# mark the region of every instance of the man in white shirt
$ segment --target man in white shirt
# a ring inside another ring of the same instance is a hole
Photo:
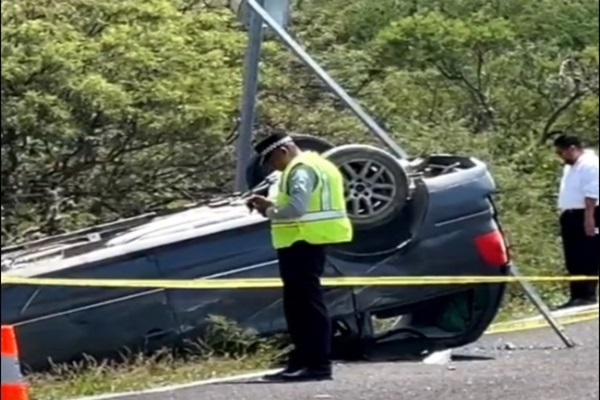
[[[600,263],[599,208],[599,157],[594,151],[585,149],[582,142],[578,137],[562,134],[556,138],[554,143],[557,153],[565,164],[560,186],[558,205],[561,212],[560,221],[563,246],[566,267],[570,275],[598,276]],[[597,281],[572,282],[570,286],[570,298],[568,302],[559,308],[566,308],[593,304],[597,303]]]

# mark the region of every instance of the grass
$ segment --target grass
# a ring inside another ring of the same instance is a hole
[[[237,324],[218,317],[212,317],[207,332],[202,341],[188,343],[185,349],[180,351],[164,350],[151,355],[124,353],[117,360],[98,362],[90,357],[78,363],[55,365],[48,372],[27,374],[27,379],[30,389],[31,400],[63,400],[95,395],[137,390],[184,383],[256,370],[261,370],[272,367],[279,358],[284,340],[280,338],[267,339],[258,337],[254,331],[240,328]]]
[[[281,338],[269,339],[259,339],[253,331],[242,329],[235,324],[220,318],[213,318],[208,331],[202,342],[191,343],[185,353],[174,354],[171,350],[152,355],[123,355],[123,360],[99,363],[90,358],[78,364],[55,365],[50,372],[29,374],[27,378],[31,391],[31,400],[63,400],[95,395],[146,389],[189,382],[272,368],[280,358],[282,345],[286,342]],[[502,309],[495,321],[498,322],[535,315],[535,308],[514,286],[509,292],[507,306]],[[550,300],[554,302],[562,300],[562,291],[552,287],[543,292],[546,301]]]
[[[31,391],[31,400],[63,400],[87,396],[151,388],[189,382],[256,370],[260,370],[271,367],[277,353],[266,351],[245,356],[235,357],[191,357],[184,359],[168,354],[156,355],[148,357],[140,356],[123,363],[111,363],[96,364],[91,360],[81,365],[57,366],[51,373],[29,375],[28,380]]]

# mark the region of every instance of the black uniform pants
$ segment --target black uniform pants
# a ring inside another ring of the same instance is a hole
[[[330,368],[331,330],[331,324],[322,289],[320,279],[324,271],[326,258],[324,246],[312,245],[305,242],[296,242],[291,247],[278,250],[278,255],[280,272],[283,283],[283,305],[289,333],[295,348],[291,355],[289,362],[291,367],[320,369],[325,368]]]
[[[596,235],[593,237],[586,235],[584,227],[584,210],[571,210],[563,212],[560,219],[562,241],[567,270],[570,275],[575,275],[598,276],[600,264],[600,236]],[[571,300],[578,299],[592,300],[597,298],[597,292],[598,282],[573,282],[570,284]],[[595,216],[597,229],[599,225],[599,208],[596,208]]]

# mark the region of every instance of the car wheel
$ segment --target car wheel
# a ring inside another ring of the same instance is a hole
[[[405,170],[395,158],[388,153],[378,148],[370,146],[353,144],[336,147],[322,154],[340,168],[345,180],[347,210],[356,230],[368,230],[380,227],[396,218],[402,211],[407,202],[409,194],[409,179]]]
[[[302,134],[290,134],[296,144],[301,150],[308,151],[313,151],[319,153],[323,153],[333,148],[333,144],[321,138],[310,135]],[[259,184],[268,176],[273,172],[269,167],[260,165],[258,156],[254,155],[246,169],[246,182],[249,188],[252,188]]]

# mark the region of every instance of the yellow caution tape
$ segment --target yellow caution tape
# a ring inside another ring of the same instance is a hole
[[[2,284],[46,286],[130,288],[188,289],[255,289],[278,288],[282,286],[281,278],[227,279],[164,280],[155,280],[151,279],[139,280],[105,279],[31,278],[4,276],[0,279]],[[598,276],[531,276],[525,277],[503,276],[440,276],[396,277],[388,276],[386,277],[350,277],[322,278],[322,285],[329,287],[368,286],[405,286],[434,285],[499,283],[514,283],[522,281],[537,282],[562,282],[585,281],[598,281]]]
[[[545,319],[542,316],[518,321],[512,321],[502,322],[491,325],[485,334],[490,335],[512,333],[526,331],[537,329],[547,328],[549,325]],[[579,311],[568,315],[553,315],[554,319],[560,324],[564,326],[595,320],[599,318],[599,311],[597,307],[596,309]]]

